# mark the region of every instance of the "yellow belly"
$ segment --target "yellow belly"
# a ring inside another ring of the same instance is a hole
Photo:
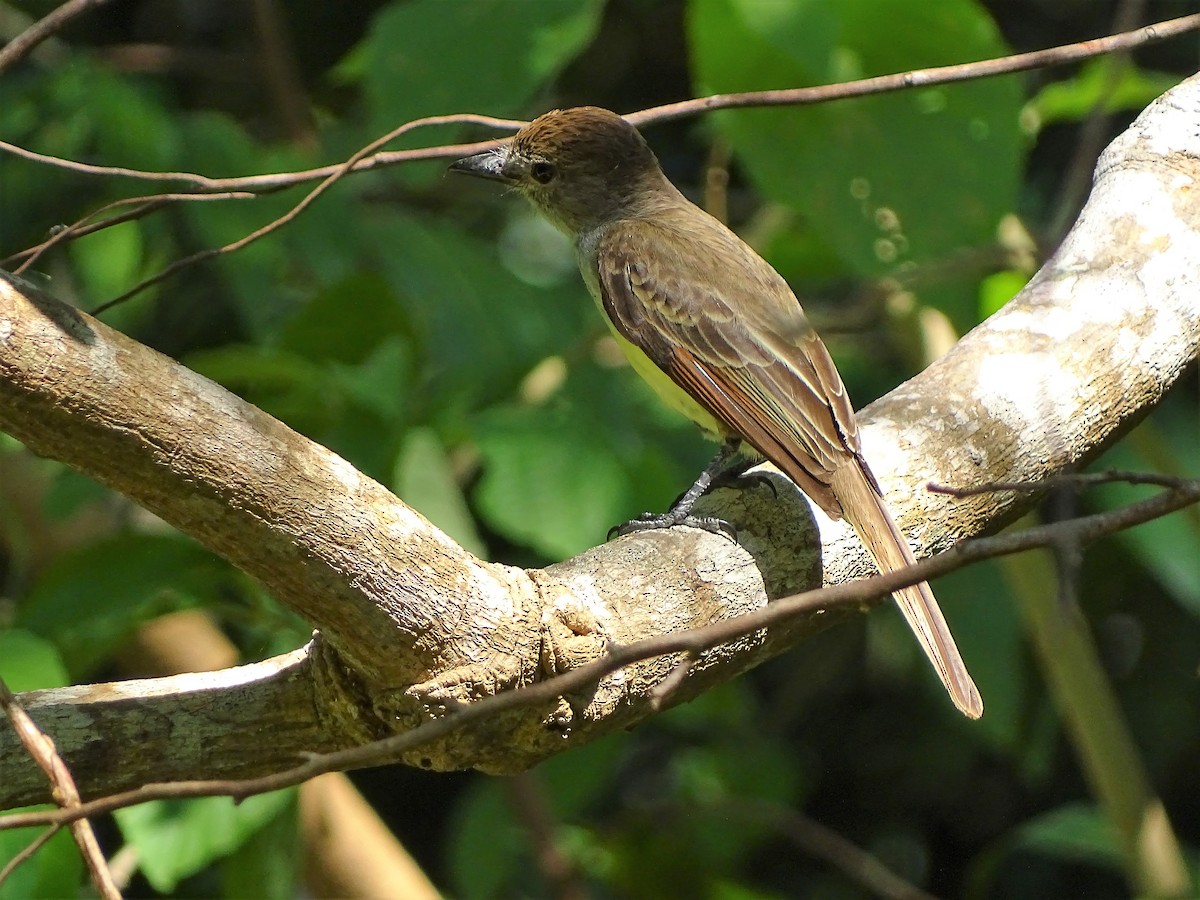
[[[679,412],[698,425],[709,437],[721,441],[732,434],[701,405],[676,384],[643,352],[619,333],[605,311],[596,273],[595,254],[596,233],[579,240],[579,264],[583,279],[603,319],[634,370],[654,391],[667,406]]]
[[[713,439],[721,441],[729,432],[709,412],[669,378],[647,355],[617,332],[605,315],[611,332],[635,371],[647,382],[663,402],[697,424]]]

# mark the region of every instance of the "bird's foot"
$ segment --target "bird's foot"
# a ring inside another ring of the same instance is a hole
[[[613,527],[608,534],[608,539],[638,532],[672,527],[681,525],[693,527],[726,537],[735,542],[737,538],[736,528],[729,522],[718,517],[693,515],[677,506],[668,512],[660,514],[645,513],[637,518]]]
[[[771,476],[760,472],[752,472],[740,471],[735,469],[720,475],[713,479],[710,490],[720,488],[732,487],[751,488],[757,486],[764,486],[770,490],[774,498],[778,499],[778,491],[775,483]]]

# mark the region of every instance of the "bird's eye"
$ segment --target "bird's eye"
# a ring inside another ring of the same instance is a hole
[[[539,161],[532,164],[530,171],[532,178],[539,183],[544,185],[549,183],[557,174],[555,166],[549,162]]]

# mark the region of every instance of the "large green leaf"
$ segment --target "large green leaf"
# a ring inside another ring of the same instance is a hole
[[[1178,603],[1194,616],[1200,616],[1200,516],[1195,507],[1188,507],[1169,516],[1150,521],[1121,533],[1118,538]],[[1138,472],[1159,472],[1183,478],[1200,470],[1200,430],[1197,426],[1194,405],[1168,400],[1166,406],[1105,454],[1096,467]],[[1105,508],[1113,510],[1144,499],[1154,488],[1114,483],[1098,487],[1087,495]],[[1122,586],[1126,594],[1133,596],[1145,589],[1136,581],[1143,576],[1130,572],[1128,583]]]
[[[426,428],[417,428],[409,431],[397,457],[394,471],[393,488],[397,495],[470,552],[478,556],[486,556],[486,547],[478,533],[445,448],[435,432]]]
[[[257,900],[290,900],[303,894],[299,880],[304,869],[302,864],[303,856],[309,848],[306,842],[299,840],[298,825],[298,810],[294,803],[252,834],[232,853],[225,858],[221,866],[222,895],[227,898],[242,898],[253,897]]]
[[[385,280],[374,273],[358,272],[320,291],[289,321],[280,334],[280,345],[313,360],[332,360],[349,364],[362,362],[388,334],[408,334],[411,330],[409,319]]]
[[[284,812],[294,800],[295,792],[290,789],[250,797],[237,805],[228,797],[154,801],[117,811],[114,815],[126,840],[137,848],[141,870],[155,890],[171,892],[182,879],[199,871],[214,861],[230,854],[258,831]]]
[[[1021,141],[1016,125],[1021,103],[1020,84],[1011,77],[895,93],[810,107],[730,111],[714,114],[714,125],[733,147],[738,160],[765,196],[798,211],[859,277],[874,277],[907,264],[942,260],[957,250],[993,243],[999,218],[1014,208],[1022,160]],[[692,5],[689,28],[697,91],[704,94],[807,86],[1002,55],[1008,51],[991,19],[974,0],[897,0],[887,3],[865,0],[784,3],[765,0],[698,0]],[[962,327],[974,323],[974,299],[963,292],[954,311]]]
[[[1122,856],[1114,826],[1101,810],[1093,806],[1077,803],[1058,807],[1033,818],[1020,827],[1016,835],[1016,846],[1067,859],[1085,861],[1119,868],[1122,863]]]
[[[1101,109],[1105,114],[1120,111],[1139,111],[1179,81],[1177,76],[1140,69],[1127,59],[1105,57],[1084,62],[1075,76],[1046,84],[1026,105],[1024,123],[1040,128],[1056,122],[1081,120]]]
[[[516,821],[511,804],[501,790],[502,783],[495,779],[478,780],[461,796],[455,806],[448,831],[452,837],[447,848],[447,862],[454,882],[455,896],[468,900],[505,896],[505,889],[528,867],[526,834]]]
[[[11,690],[17,692],[64,686],[69,681],[66,669],[54,644],[24,629],[6,629],[0,632],[0,675]]]
[[[555,412],[532,408],[495,409],[482,419],[476,435],[483,463],[483,476],[476,493],[477,504],[490,525],[515,543],[528,546],[553,559],[570,556],[600,542],[628,505],[629,484],[623,464],[582,413]]]
[[[218,593],[228,567],[209,552],[179,535],[122,534],[62,555],[41,576],[23,603],[17,620],[21,626],[55,643],[75,678],[85,676],[136,628],[140,623],[162,613],[191,606]]]
[[[592,39],[603,5],[602,0],[413,0],[389,4],[376,18],[367,39],[356,50],[342,71],[362,77],[374,132],[385,132],[411,119],[437,114],[475,112],[504,116],[521,113],[531,97]]]
[[[428,381],[420,398],[426,418],[439,416],[460,403],[470,406],[509,395],[524,374],[544,357],[563,350],[577,330],[579,321],[591,312],[584,290],[539,288],[520,281],[499,263],[495,249],[471,238],[458,229],[395,213],[375,221],[371,231],[380,270],[396,293],[419,334],[419,345]]]
[[[82,860],[69,831],[64,828],[12,873],[0,887],[0,900],[28,900],[32,898],[75,897],[81,896],[80,882],[83,870]],[[0,831],[0,869],[38,837],[42,829],[26,828]],[[18,814],[27,810],[10,808],[5,814]]]

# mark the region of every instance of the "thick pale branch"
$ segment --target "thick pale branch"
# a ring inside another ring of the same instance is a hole
[[[630,536],[543,571],[524,572],[475,560],[343,460],[172,361],[20,284],[0,282],[0,425],[37,452],[65,461],[128,495],[259,579],[271,592],[321,629],[323,638],[276,714],[300,725],[269,742],[277,755],[351,744],[407,728],[447,704],[538,680],[597,658],[605,647],[731,617],[817,581],[816,555],[796,552],[811,544],[807,506],[781,483],[779,502],[765,489],[720,492],[705,502],[740,526],[741,545],[686,529]],[[927,482],[966,486],[986,481],[1031,481],[1078,466],[1109,445],[1160,398],[1196,355],[1200,339],[1200,212],[1198,208],[1200,79],[1192,79],[1153,105],[1103,156],[1091,200],[1061,249],[1025,291],[935,365],[862,413],[865,451],[889,493],[889,503],[924,554],[1015,517],[1031,500],[1017,492],[955,497],[924,491]],[[651,691],[672,672],[673,660],[660,658],[607,678],[588,696],[509,713],[401,756],[414,764],[510,771],[652,713]],[[184,697],[151,690],[141,684],[148,706],[90,720],[101,687],[42,693],[28,706],[74,768],[85,795],[132,785],[133,755],[159,760],[168,777],[220,777],[230,774],[230,760],[188,758],[148,726],[182,711]],[[815,625],[813,619],[760,632],[700,656],[674,698],[683,700],[779,651]],[[869,570],[864,553],[843,527],[821,521],[826,581],[839,582]],[[204,698],[213,715],[197,739],[233,741],[252,719],[225,689]],[[0,733],[5,789],[23,797],[24,765]],[[260,755],[264,743],[245,733],[245,757]],[[91,721],[91,728],[63,732],[63,721]]]

